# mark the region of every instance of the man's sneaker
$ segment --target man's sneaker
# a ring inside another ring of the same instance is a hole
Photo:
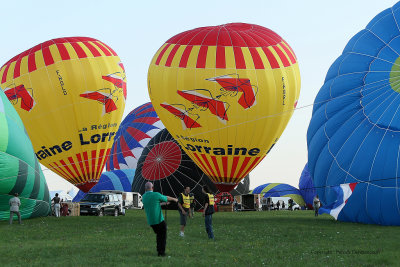
[[[180,234],[180,237],[184,237],[184,232],[180,232],[179,236]]]
[[[158,256],[161,257],[165,257],[167,255],[164,253],[158,253]]]

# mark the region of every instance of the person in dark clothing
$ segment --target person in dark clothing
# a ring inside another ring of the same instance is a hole
[[[202,192],[207,195],[206,196],[204,206],[203,217],[205,217],[205,226],[209,239],[210,239],[214,240],[214,236],[212,224],[212,216],[215,211],[214,210],[214,196],[211,192],[209,188],[206,186],[202,188]]]
[[[153,185],[150,181],[145,184],[146,193],[143,196],[143,203],[148,223],[152,228],[156,235],[157,247],[158,256],[165,256],[166,240],[167,227],[162,212],[160,204],[162,202],[174,201],[177,202],[178,200],[169,196],[165,196],[157,192],[153,192]]]
[[[52,200],[54,204],[54,208],[55,214],[56,217],[60,217],[60,206],[61,200],[58,193],[56,193],[54,198]]]

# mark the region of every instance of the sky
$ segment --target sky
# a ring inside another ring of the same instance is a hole
[[[128,84],[128,95],[123,118],[133,109],[150,101],[147,89],[147,73],[150,61],[158,49],[169,38],[181,32],[203,26],[211,26],[234,22],[257,24],[275,31],[292,47],[299,63],[301,79],[301,90],[297,108],[278,142],[267,156],[250,174],[250,188],[269,182],[287,183],[298,188],[298,181],[307,159],[307,148],[306,133],[311,118],[314,99],[322,85],[329,67],[340,54],[351,37],[364,28],[372,18],[382,11],[394,5],[398,1],[388,0],[347,0],[325,1],[318,0],[246,1],[211,1],[207,0],[197,1],[124,1],[120,0],[106,1],[101,0],[37,1],[7,1],[2,3],[2,11],[0,33],[3,39],[0,45],[0,66],[14,56],[42,42],[59,37],[84,36],[95,38],[107,44],[117,52],[125,67]],[[44,173],[50,190],[70,190],[74,186],[43,166]]]

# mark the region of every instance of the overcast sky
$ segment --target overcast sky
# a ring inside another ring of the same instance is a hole
[[[108,44],[117,52],[125,66],[128,83],[128,96],[124,116],[136,107],[149,101],[147,86],[147,70],[153,55],[164,42],[175,34],[198,27],[223,24],[233,22],[240,22],[256,24],[272,29],[288,42],[296,54],[299,64],[302,82],[299,102],[292,118],[280,139],[268,156],[250,173],[251,188],[270,182],[278,182],[287,183],[297,187],[301,172],[307,161],[307,152],[306,133],[311,116],[314,99],[325,78],[328,68],[339,55],[352,36],[365,27],[372,18],[380,12],[394,5],[398,1],[390,0],[346,0],[326,1],[316,0],[268,1],[233,1],[210,1],[206,0],[196,1],[121,1],[83,0],[55,1],[3,1],[0,32],[2,37],[0,59],[1,66],[12,57],[37,44],[56,37],[84,36],[96,38]],[[43,166],[44,171],[50,190],[69,189],[73,186]]]

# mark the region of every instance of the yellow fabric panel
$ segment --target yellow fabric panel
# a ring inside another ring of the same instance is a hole
[[[264,66],[264,69],[268,70],[272,70],[271,64],[270,63],[266,55],[265,54],[265,53],[261,47],[257,47],[256,49],[258,53],[259,54]]]
[[[215,69],[216,65],[216,46],[208,46],[206,61],[206,68],[210,68]]]
[[[36,68],[38,69],[45,68],[45,65],[42,51],[40,50],[35,52],[35,60]]]
[[[196,68],[197,61],[198,55],[200,48],[199,46],[193,46],[193,47],[189,56],[186,69],[195,68]]]
[[[246,47],[242,47],[241,50],[242,50],[247,70],[254,70],[255,68],[253,59],[251,54],[249,50],[250,49]]]
[[[179,66],[181,59],[183,53],[186,47],[187,46],[180,46],[177,50],[173,59],[171,63],[171,67],[179,67]]]
[[[229,47],[225,47],[225,55],[226,65],[226,69],[236,69],[236,65],[234,55],[233,47],[227,46]]]
[[[171,51],[175,45],[173,44],[169,46],[166,50],[161,59],[159,63],[160,66],[165,66],[166,62]]]

